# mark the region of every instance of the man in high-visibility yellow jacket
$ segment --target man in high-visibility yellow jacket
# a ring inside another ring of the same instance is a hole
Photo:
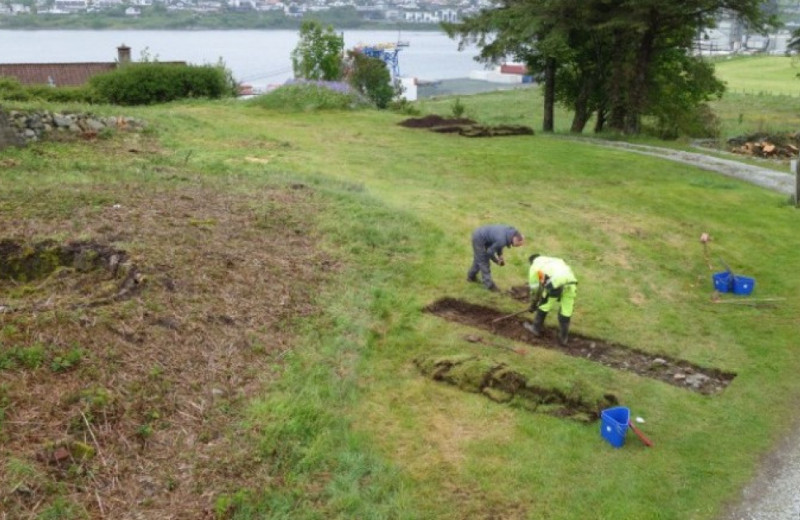
[[[571,268],[560,258],[543,256],[536,254],[529,256],[530,267],[529,272],[529,284],[531,292],[531,312],[536,312],[533,323],[524,322],[523,326],[537,337],[541,336],[545,318],[558,302],[559,306],[558,320],[559,324],[558,341],[564,346],[567,342],[570,322],[577,293],[577,280]]]

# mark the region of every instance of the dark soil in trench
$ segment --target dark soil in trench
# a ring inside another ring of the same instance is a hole
[[[713,368],[702,367],[684,360],[675,359],[665,355],[656,355],[622,345],[584,336],[571,332],[568,344],[564,347],[558,343],[555,329],[547,327],[542,337],[537,338],[521,326],[526,319],[522,316],[515,316],[496,322],[492,321],[507,314],[495,309],[451,298],[443,298],[428,306],[423,310],[447,320],[482,329],[507,338],[539,347],[557,350],[574,357],[578,357],[610,367],[635,373],[641,376],[659,380],[669,384],[704,394],[714,394],[724,390],[737,374]]]
[[[534,135],[533,129],[523,125],[481,125],[470,119],[464,118],[446,118],[436,115],[429,115],[419,118],[413,118],[407,119],[399,123],[400,126],[411,128],[418,128],[427,129],[439,133],[454,133],[466,137],[494,137],[524,135]]]
[[[476,121],[466,118],[446,118],[436,115],[429,115],[418,118],[409,118],[399,123],[400,126],[412,128],[431,128],[440,126],[469,125],[476,124]]]

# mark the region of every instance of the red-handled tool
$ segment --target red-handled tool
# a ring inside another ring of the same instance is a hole
[[[645,445],[652,448],[653,444],[652,441],[644,435],[644,433],[639,430],[629,419],[628,425]]]

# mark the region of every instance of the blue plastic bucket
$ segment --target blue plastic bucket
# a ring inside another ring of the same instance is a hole
[[[733,281],[734,277],[727,271],[712,274],[712,280],[714,285],[714,289],[719,292],[731,292],[733,289]]]
[[[733,286],[732,293],[739,295],[747,295],[751,294],[754,288],[755,283],[754,279],[749,277],[737,275],[733,277]]]
[[[625,441],[625,437],[629,426],[630,412],[627,407],[614,407],[601,411],[601,436],[616,448],[623,446]]]

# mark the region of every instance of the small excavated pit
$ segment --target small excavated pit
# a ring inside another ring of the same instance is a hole
[[[411,128],[421,128],[440,133],[451,133],[458,134],[465,137],[494,137],[528,135],[534,135],[533,129],[527,126],[521,125],[481,125],[470,119],[466,118],[446,118],[436,115],[430,115],[419,118],[413,118],[407,119],[399,123],[400,126]]]
[[[96,271],[106,272],[113,278],[118,279],[116,299],[129,297],[140,289],[143,277],[135,265],[130,263],[126,252],[94,241],[76,241],[60,244],[53,240],[45,240],[33,243],[28,243],[11,239],[0,239],[0,281],[7,280],[17,283],[25,283],[43,279],[62,268],[71,269],[80,273],[88,273]]]
[[[612,394],[594,395],[579,384],[569,391],[564,391],[554,388],[546,388],[529,381],[528,377],[504,363],[500,363],[476,356],[462,355],[441,357],[420,357],[413,361],[422,374],[434,380],[449,384],[469,392],[479,393],[498,403],[507,403],[533,412],[546,414],[586,423],[590,423],[599,419],[602,410],[618,404],[618,399]]]
[[[86,272],[104,268],[113,272],[126,262],[127,256],[125,252],[94,242],[71,242],[61,245],[52,240],[46,240],[31,244],[27,244],[9,239],[1,239],[0,244],[0,279],[24,282],[44,278],[60,267],[71,267],[82,272]]]
[[[507,338],[539,347],[557,350],[567,355],[584,359],[617,369],[635,373],[641,376],[658,380],[668,384],[707,395],[718,393],[725,389],[735,377],[735,373],[722,371],[718,369],[702,367],[684,360],[675,359],[665,355],[656,355],[622,345],[584,336],[571,332],[569,343],[565,347],[558,343],[555,329],[546,328],[542,337],[535,337],[521,326],[525,318],[515,316],[495,322],[493,320],[508,315],[495,309],[452,298],[443,298],[426,307],[424,311],[450,321],[482,329]]]

